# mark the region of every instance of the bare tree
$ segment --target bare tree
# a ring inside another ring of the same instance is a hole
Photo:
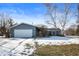
[[[56,4],[45,4],[45,5],[47,9],[47,14],[49,18],[50,16],[50,20],[47,21],[47,23],[52,25],[56,28],[60,28],[62,31],[62,34],[64,34],[64,30],[69,21],[68,17],[71,15],[69,15],[70,13],[70,4],[64,4],[64,7],[62,11],[64,12],[61,14],[63,15],[58,18],[57,11],[58,9]],[[65,11],[63,11],[63,10],[64,10]],[[58,20],[58,23],[57,21]],[[59,24],[59,25],[58,26],[58,24]],[[60,24],[60,27],[59,26]]]
[[[6,19],[4,13],[0,13],[0,23],[1,27],[0,25],[0,30],[3,35],[5,34],[6,30],[5,25],[6,27]]]
[[[77,5],[77,19],[76,24],[77,22],[76,31],[76,35],[78,35],[79,37],[79,2]]]
[[[0,13],[0,25],[1,33],[7,37],[9,37],[9,30],[11,26],[13,26],[14,23],[13,20],[9,17],[10,16],[5,13]]]
[[[53,25],[56,29],[57,27],[56,23],[57,25],[56,20],[56,12],[57,8],[55,4],[51,4],[47,3],[48,4],[45,4],[47,11],[46,15],[49,17],[50,17],[51,20],[49,21],[50,20],[46,21],[46,22],[51,25]]]
[[[77,21],[75,22],[79,24],[79,2],[77,5],[77,13],[76,17],[77,15]]]
[[[63,14],[59,20],[59,23],[61,27],[62,33],[63,34],[64,34],[64,30],[66,26],[69,22],[70,19],[69,18],[71,10],[70,9],[70,4],[64,4],[64,9],[62,10],[64,10]]]
[[[68,35],[75,35],[75,31],[74,28],[69,27],[69,28],[65,30],[65,34]]]

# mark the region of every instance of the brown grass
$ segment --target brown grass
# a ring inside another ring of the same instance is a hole
[[[42,46],[38,47],[38,48],[35,53],[36,55],[43,56],[79,56],[79,44],[73,44],[69,45],[63,45],[59,46],[55,45],[49,46],[50,45]]]

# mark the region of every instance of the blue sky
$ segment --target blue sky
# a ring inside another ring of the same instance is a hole
[[[25,4],[21,3],[23,4],[0,4],[0,10],[1,12],[5,12],[8,13],[11,17],[12,15],[12,18],[18,22],[23,22],[30,23],[34,22],[33,23],[39,22],[37,23],[42,22],[43,22],[43,16],[45,13],[44,6],[41,4]]]
[[[19,23],[23,22],[31,24],[33,23],[36,24],[46,24],[45,20],[46,22],[45,16],[46,10],[44,4],[38,3],[5,3],[7,4],[3,3],[0,3],[0,12],[4,12],[8,14],[12,19]],[[64,5],[60,3],[61,4],[56,4],[60,10],[57,12],[62,13],[62,8],[63,10]],[[76,4],[71,4],[71,9],[74,13],[76,9]],[[76,19],[76,18],[72,16],[71,20],[70,18],[72,24],[73,23],[74,23]]]

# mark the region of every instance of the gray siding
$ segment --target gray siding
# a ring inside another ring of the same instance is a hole
[[[61,35],[61,30],[57,28],[58,29],[54,28],[50,28],[49,30],[48,28],[48,32],[52,33],[50,34],[53,35]]]
[[[32,29],[33,31],[32,35],[33,33],[33,37],[36,37],[36,27],[34,27],[34,26],[22,23],[22,24],[19,25],[11,28],[10,31],[11,38],[12,37],[14,37],[14,30],[17,29],[27,29],[25,30],[29,29]]]

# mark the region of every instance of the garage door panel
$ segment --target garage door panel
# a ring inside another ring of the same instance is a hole
[[[32,37],[33,35],[32,36],[33,30],[31,29],[26,29],[28,30],[20,29],[16,29],[18,30],[14,30],[14,37]]]

